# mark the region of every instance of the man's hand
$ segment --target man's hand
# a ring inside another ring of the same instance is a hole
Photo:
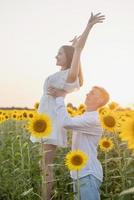
[[[65,90],[54,88],[56,87],[49,87],[48,90],[47,94],[52,96],[55,97],[65,97],[67,93]]]

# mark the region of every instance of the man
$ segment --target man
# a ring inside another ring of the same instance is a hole
[[[79,171],[80,185],[80,199],[83,200],[99,200],[100,198],[99,188],[100,188],[103,178],[103,174],[102,167],[98,159],[97,158],[97,149],[98,143],[102,134],[102,130],[99,119],[99,115],[97,111],[100,107],[104,106],[109,100],[109,95],[105,89],[101,87],[95,86],[94,86],[90,92],[86,95],[85,103],[86,107],[86,112],[82,115],[71,118],[66,111],[66,109],[64,103],[64,98],[66,94],[67,93],[63,90],[59,90],[55,88],[50,88],[49,90],[49,94],[56,98],[56,111],[59,119],[63,127],[67,129],[72,129],[73,131],[72,144],[72,150],[76,150],[79,149],[86,153],[88,155],[89,159],[85,167]],[[77,176],[76,171],[71,171],[71,176],[74,180],[74,182],[76,182]],[[77,200],[77,195],[76,198]]]

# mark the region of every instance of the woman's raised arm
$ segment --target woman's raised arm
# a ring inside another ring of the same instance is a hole
[[[79,60],[79,71],[78,75],[80,87],[83,85],[83,81],[84,81],[82,69],[81,62],[81,60]],[[70,42],[72,42],[72,45],[75,49],[75,46],[78,40],[81,36],[77,36],[79,37],[75,36]]]
[[[80,66],[80,59],[81,53],[84,47],[88,36],[91,29],[92,29],[93,25],[97,24],[98,23],[102,23],[105,18],[105,16],[103,15],[100,14],[102,13],[98,13],[95,15],[94,16],[92,12],[91,15],[89,19],[86,27],[84,31],[77,41],[74,47],[75,49],[71,65],[71,68],[70,68],[66,82],[70,83],[74,82],[77,78],[80,72],[79,70]]]

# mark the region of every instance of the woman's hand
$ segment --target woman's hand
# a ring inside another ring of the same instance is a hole
[[[86,26],[86,27],[80,37],[75,36],[73,40],[70,42],[72,42],[72,46],[74,46],[75,50],[74,52],[72,61],[70,70],[69,71],[66,81],[67,83],[71,83],[75,81],[78,76],[80,67],[79,66],[81,53],[84,47],[88,36],[91,29],[92,29],[93,25],[97,24],[98,23],[102,23],[105,18],[105,16],[103,15],[100,14],[102,13],[98,13],[95,15],[94,16],[92,12],[91,15]]]
[[[97,23],[103,23],[103,22],[105,19],[105,15],[101,15],[101,13],[96,13],[98,14],[94,15],[93,14],[91,11],[91,15],[89,19],[88,24],[92,26],[96,24]]]
[[[105,19],[105,15],[101,15],[101,13],[98,13],[94,15],[91,11],[91,15],[88,22],[87,27],[88,33],[89,31],[92,27],[94,25],[98,23],[103,23],[104,19]],[[72,42],[72,46],[75,48],[80,47],[81,43],[82,43],[81,40],[83,40],[83,34],[81,38],[81,35],[77,37],[77,34],[73,39],[68,42]],[[87,38],[87,33],[86,36]],[[82,47],[83,49],[83,46]]]
[[[76,37],[78,36],[76,35],[73,39],[68,42],[71,42],[73,47],[75,48],[76,45],[81,36]]]
[[[83,33],[82,33],[80,38],[78,38],[80,39],[76,41],[75,45],[75,49],[80,49],[82,50],[84,48],[85,44],[86,41],[89,33],[93,26],[94,25],[98,23],[103,23],[104,19],[105,19],[105,15],[101,15],[101,13],[98,13],[94,15],[93,14],[92,12],[91,15],[89,19],[86,27]]]

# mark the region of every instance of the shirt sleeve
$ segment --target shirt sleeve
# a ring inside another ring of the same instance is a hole
[[[74,82],[70,83],[64,82],[63,87],[64,90],[70,93],[74,91],[76,91],[80,89],[79,78],[77,78]]]
[[[63,97],[60,97],[56,98],[56,111],[58,116],[58,120],[59,119],[62,126],[67,129],[70,129],[78,131],[89,134],[93,134],[95,135],[95,133],[91,133],[93,132],[89,130],[93,128],[91,127],[97,127],[101,128],[100,127],[98,119],[98,114],[95,115],[90,117],[90,113],[88,116],[84,115],[82,115],[74,117],[69,117],[69,116],[66,110],[64,102],[64,98]],[[97,136],[98,134],[98,133],[96,134]]]

